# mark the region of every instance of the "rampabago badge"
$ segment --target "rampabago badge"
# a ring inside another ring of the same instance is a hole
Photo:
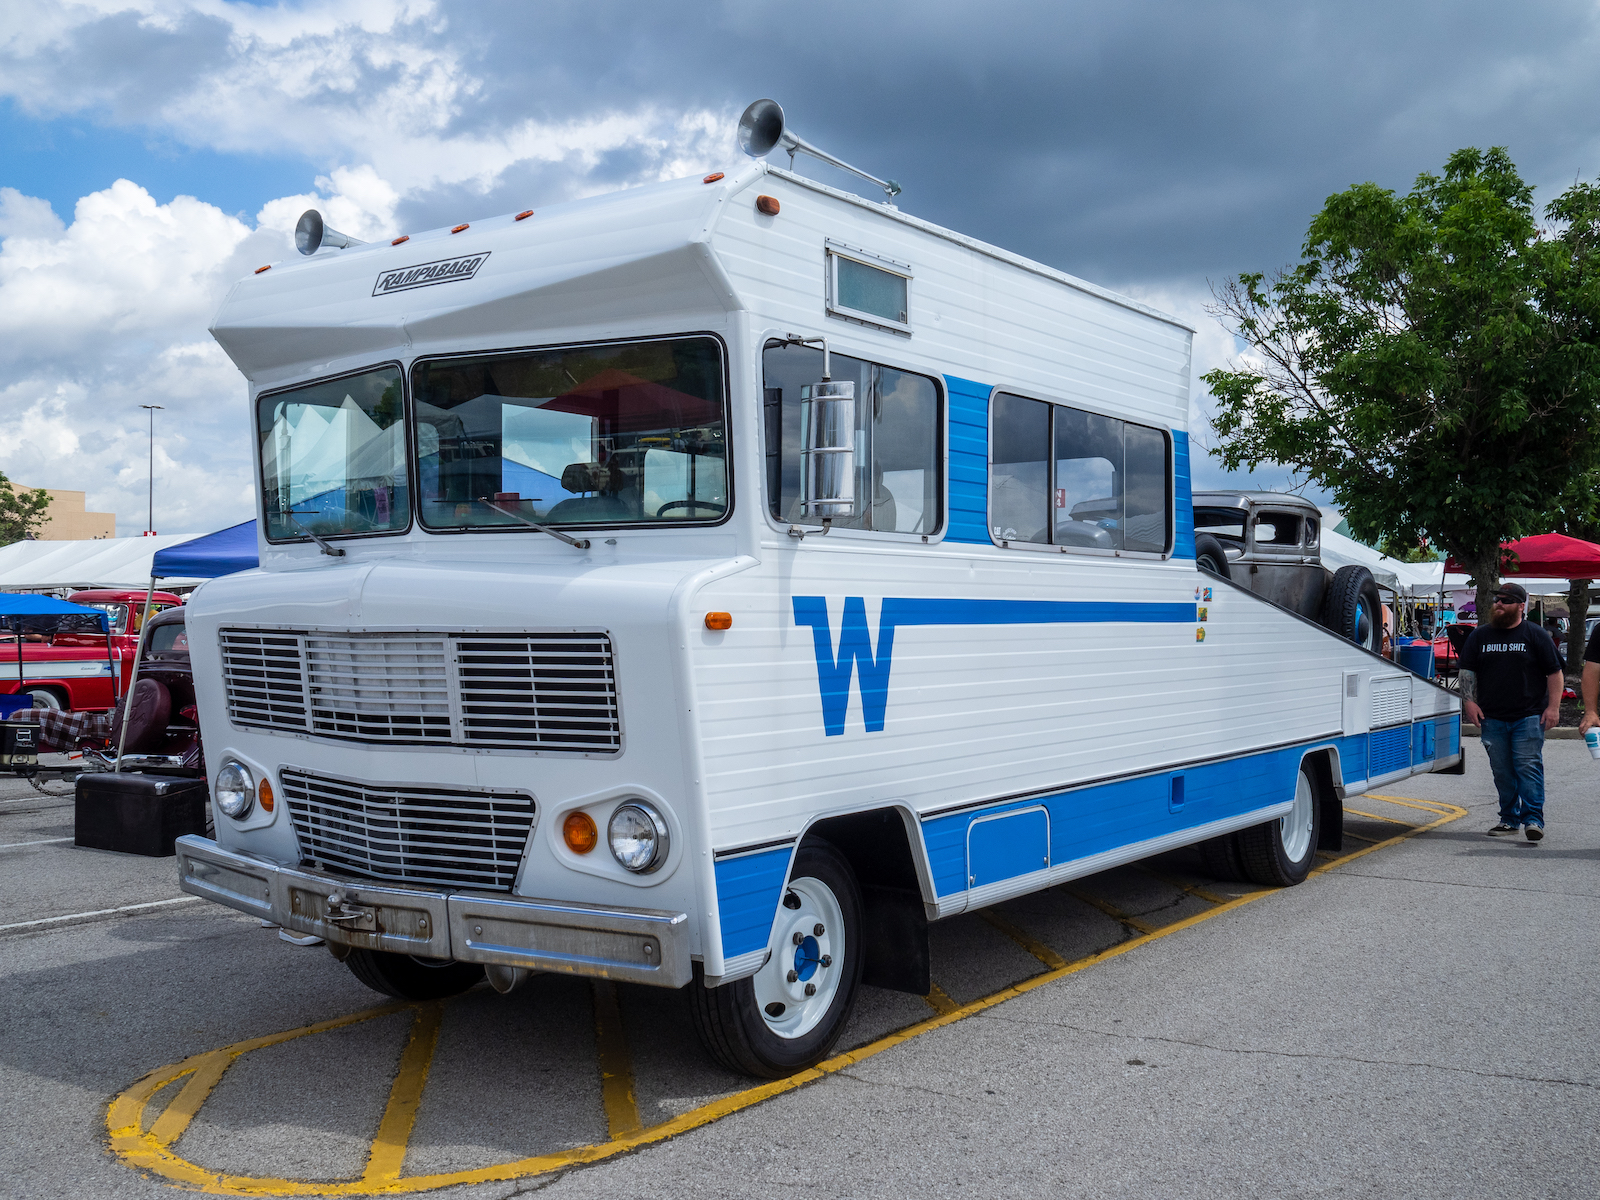
[[[421,264],[381,273],[375,283],[372,296],[471,279],[491,254],[486,251],[478,254]]]

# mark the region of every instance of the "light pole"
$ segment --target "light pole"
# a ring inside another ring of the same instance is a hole
[[[146,536],[153,536],[153,427],[154,411],[161,409],[165,406],[146,404],[139,407],[150,411],[149,460],[149,482],[147,524]]]

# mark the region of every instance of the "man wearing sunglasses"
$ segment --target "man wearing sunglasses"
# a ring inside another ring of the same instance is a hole
[[[1558,724],[1564,672],[1550,635],[1523,619],[1527,592],[1515,583],[1504,583],[1495,592],[1490,621],[1479,623],[1462,650],[1460,679],[1465,720],[1479,725],[1499,799],[1500,822],[1487,832],[1492,836],[1515,836],[1520,830],[1531,843],[1544,839],[1544,778],[1542,755],[1544,731]]]

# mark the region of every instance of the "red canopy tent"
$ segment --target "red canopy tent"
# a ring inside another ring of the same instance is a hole
[[[1559,534],[1552,533],[1525,538],[1502,545],[1503,565],[1502,572],[1504,576],[1524,575],[1538,578],[1600,579],[1600,545]],[[1446,573],[1458,573],[1466,571],[1453,557],[1446,562]]]

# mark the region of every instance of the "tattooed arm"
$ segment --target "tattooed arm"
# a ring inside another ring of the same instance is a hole
[[[1459,672],[1460,689],[1463,699],[1463,717],[1468,723],[1482,726],[1483,714],[1478,702],[1478,685],[1476,672],[1464,669]]]

